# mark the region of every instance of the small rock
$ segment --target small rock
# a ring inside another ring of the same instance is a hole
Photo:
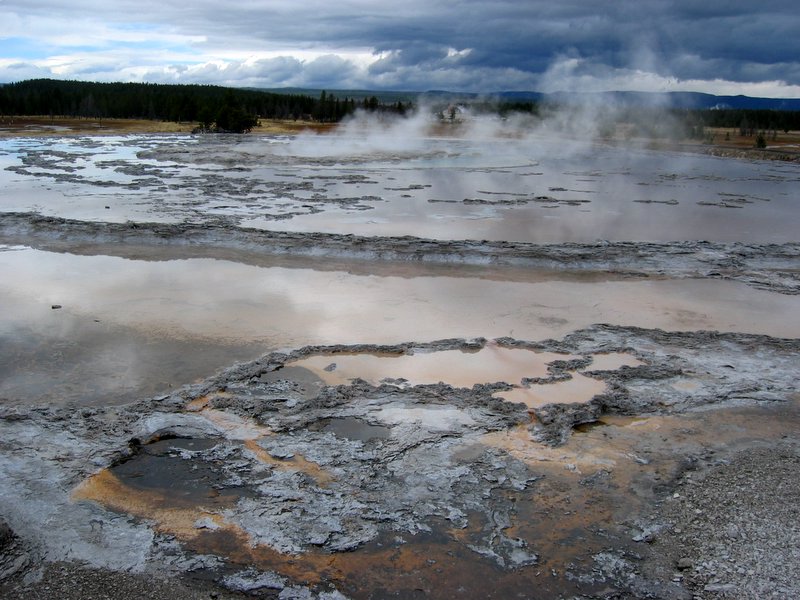
[[[737,526],[732,524],[727,527],[725,531],[725,535],[730,539],[735,540],[740,537],[740,532]]]
[[[676,561],[676,565],[677,569],[682,570],[687,570],[693,568],[693,562],[690,558],[682,557]]]
[[[220,526],[212,518],[208,517],[203,517],[203,518],[196,520],[193,526],[198,529],[202,529],[217,530]]]
[[[0,550],[6,547],[13,539],[14,535],[12,530],[4,520],[0,519]]]
[[[285,582],[284,578],[272,572],[259,572],[254,569],[249,569],[223,578],[222,583],[224,586],[234,591],[249,593],[259,590],[265,589],[272,590],[283,590],[285,586]]]
[[[277,449],[269,452],[270,456],[275,459],[280,460],[291,460],[295,456],[293,452],[278,450]]]

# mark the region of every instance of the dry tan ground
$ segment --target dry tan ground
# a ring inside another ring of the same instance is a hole
[[[717,146],[742,148],[746,149],[755,148],[756,136],[740,136],[738,128],[706,128],[706,132],[713,134],[713,140],[712,145]],[[776,149],[800,151],[800,131],[788,131],[790,132],[776,131],[774,140],[771,133],[765,134],[767,147]]]
[[[177,122],[134,119],[91,119],[68,117],[35,116],[9,117],[0,117],[0,137],[35,137],[53,135],[103,135],[173,133],[190,133],[198,126],[197,122]],[[774,140],[771,133],[767,135],[767,150],[755,149],[755,136],[740,136],[737,128],[705,128],[713,137],[711,142],[687,140],[677,143],[664,140],[648,140],[655,149],[667,149],[704,152],[720,155],[738,156],[743,153],[750,157],[781,158],[800,159],[800,131],[776,132]],[[271,134],[292,134],[310,130],[321,133],[334,130],[338,125],[332,123],[319,123],[311,121],[292,120],[262,119],[252,133]],[[459,133],[451,126],[432,129],[431,135],[453,135]],[[616,142],[625,143],[625,136],[619,131]]]
[[[706,133],[711,136],[710,142],[706,140],[682,140],[678,142],[664,139],[628,139],[623,133],[619,133],[610,142],[622,145],[629,143],[643,143],[652,149],[657,150],[704,153],[722,157],[753,159],[762,159],[783,160],[796,162],[800,160],[800,131],[776,132],[774,140],[771,133],[766,135],[767,148],[763,149],[756,148],[756,136],[740,136],[738,128],[705,128]]]
[[[197,122],[177,122],[133,119],[89,119],[68,117],[22,116],[23,117],[0,117],[0,137],[36,137],[52,135],[106,135],[162,133],[191,133],[194,128],[198,126]],[[278,120],[262,119],[258,127],[253,130],[254,133],[271,134],[286,134],[297,133],[304,130],[327,131],[336,126],[332,124],[322,124],[309,121]]]

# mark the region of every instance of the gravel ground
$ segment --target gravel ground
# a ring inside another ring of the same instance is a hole
[[[671,496],[664,502],[659,519],[670,524],[654,541],[652,547],[655,557],[651,563],[652,575],[666,576],[683,583],[696,599],[733,598],[737,599],[800,598],[800,444],[786,439],[773,445],[757,447],[737,454],[704,472],[690,471],[684,474]]]
[[[61,563],[53,563],[46,568],[42,580],[27,585],[20,579],[12,580],[0,586],[0,598],[7,600],[111,600],[134,599],[163,600],[205,600],[214,599],[225,600],[242,599],[244,595],[224,590],[211,583],[188,581],[175,578],[171,579],[145,574],[123,573],[101,569],[84,568],[75,564]]]

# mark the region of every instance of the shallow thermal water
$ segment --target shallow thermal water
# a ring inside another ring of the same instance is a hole
[[[563,403],[586,402],[605,390],[605,383],[577,372],[571,373],[569,380],[534,384],[524,379],[548,378],[548,365],[554,361],[565,361],[582,358],[574,355],[501,347],[491,343],[478,351],[449,350],[433,352],[416,352],[404,355],[346,354],[329,354],[313,355],[290,363],[292,368],[302,368],[310,371],[327,385],[343,385],[360,378],[375,386],[385,384],[401,386],[443,383],[456,387],[470,388],[477,385],[504,382],[515,386],[511,390],[496,392],[494,396],[513,402],[521,402],[532,408],[555,402]],[[589,370],[616,370],[623,366],[635,366],[643,364],[633,356],[622,353],[594,354]]]
[[[315,355],[293,362],[292,366],[309,369],[329,385],[345,384],[356,378],[360,378],[374,385],[378,385],[385,380],[403,380],[411,385],[435,384],[440,382],[457,387],[472,387],[478,384],[498,382],[518,382],[524,377],[544,377],[547,372],[547,364],[552,361],[573,358],[568,355],[533,351],[525,349],[511,349],[490,345],[474,353],[455,350],[416,353],[409,355],[385,355],[357,354]]]
[[[799,224],[795,190],[800,171],[796,165],[626,150],[533,137],[500,139],[474,131],[462,138],[433,138],[412,127],[379,133],[351,128],[338,135],[237,137],[152,135],[0,139],[0,211],[28,211],[90,221],[206,222],[287,230],[555,242],[604,239],[657,240],[701,239],[776,242],[795,240]],[[386,343],[454,337],[553,338],[598,321],[679,330],[710,329],[794,336],[798,300],[725,281],[641,280],[523,271],[507,278],[502,269],[375,265],[261,258],[251,264],[206,258],[169,260],[156,249],[142,254],[156,260],[131,260],[105,255],[99,245],[87,257],[6,246],[0,254],[1,398],[117,403],[161,392],[262,352],[311,344]]]
[[[533,340],[562,336],[572,330],[600,322],[677,330],[709,329],[797,337],[800,329],[794,316],[800,307],[800,297],[770,293],[731,281],[587,278],[532,272],[526,281],[515,271],[513,280],[503,280],[503,269],[492,269],[491,278],[482,278],[474,268],[440,270],[422,265],[403,265],[396,276],[385,269],[374,275],[337,270],[314,270],[314,261],[300,262],[294,267],[249,265],[225,260],[203,259],[148,261],[106,256],[86,256],[7,247],[0,252],[0,340],[0,396],[9,400],[42,399],[54,402],[115,403],[131,401],[138,394],[152,395],[200,378],[237,361],[252,359],[268,351],[314,344],[388,344],[458,337],[514,337]]]
[[[796,165],[606,147],[586,143],[552,142],[543,138],[499,139],[487,135],[461,139],[426,137],[418,132],[397,130],[394,136],[310,135],[294,138],[271,136],[234,138],[171,136],[130,136],[0,140],[0,182],[3,211],[26,211],[96,221],[220,222],[273,230],[348,233],[373,236],[410,235],[433,238],[511,240],[544,243],[605,240],[668,241],[694,239],[717,241],[772,242],[794,241],[800,222],[796,191],[800,168]]]

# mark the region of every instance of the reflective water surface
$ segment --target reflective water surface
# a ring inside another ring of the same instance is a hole
[[[267,136],[234,138],[173,136],[126,136],[0,140],[0,181],[3,211],[29,211],[95,221],[223,222],[273,230],[351,233],[374,236],[411,235],[434,238],[512,240],[551,243],[570,241],[619,240],[665,241],[695,239],[718,241],[778,242],[793,241],[800,222],[795,188],[800,178],[800,166],[772,161],[748,161],[644,150],[530,137],[499,139],[491,135],[463,138],[432,138],[415,131],[397,130],[395,138],[346,135]]]
[[[515,270],[513,280],[503,280],[503,269],[493,269],[492,278],[478,277],[474,268],[450,267],[448,276],[426,265],[402,265],[396,276],[384,269],[377,275],[364,274],[363,270],[313,270],[313,261],[293,268],[247,265],[226,260],[204,259],[149,261],[98,255],[83,256],[7,247],[0,253],[0,340],[0,396],[7,400],[44,399],[52,402],[117,403],[131,401],[138,394],[156,394],[200,378],[240,360],[253,359],[265,352],[314,344],[388,344],[459,337],[514,337],[535,340],[561,336],[581,327],[600,322],[678,330],[704,329],[748,332],[790,337],[800,335],[800,325],[794,317],[800,307],[800,297],[770,293],[730,281],[588,278],[533,272],[527,281]],[[447,381],[475,367],[448,369],[435,366],[429,379]],[[363,363],[347,375],[370,377]],[[403,377],[394,367],[382,377]],[[500,369],[503,361],[493,361],[491,367]]]

